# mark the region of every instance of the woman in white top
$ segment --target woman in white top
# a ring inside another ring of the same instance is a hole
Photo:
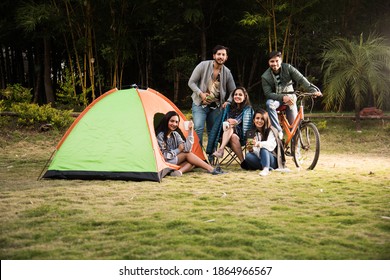
[[[267,112],[263,109],[259,109],[255,111],[253,118],[254,129],[251,134],[247,138],[247,150],[250,152],[246,154],[244,163],[240,166],[245,169],[256,170],[261,169],[263,170],[258,174],[262,176],[267,176],[272,169],[285,168],[284,163],[285,163],[283,147],[281,142],[277,136],[278,134],[277,130],[271,126],[271,122]]]

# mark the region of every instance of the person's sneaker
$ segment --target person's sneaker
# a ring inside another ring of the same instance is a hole
[[[279,139],[282,140],[283,138],[283,131],[279,131],[278,134]]]
[[[179,170],[175,170],[171,172],[170,171],[170,176],[178,177],[182,176],[182,172]]]
[[[287,173],[292,171],[288,168],[276,168],[278,169],[274,169],[274,171],[278,172]]]
[[[265,168],[258,174],[261,176],[265,176],[269,175],[270,172],[269,169]]]
[[[210,174],[215,175],[225,174],[227,173],[223,171],[220,167],[218,167],[214,168],[212,171],[208,171]]]

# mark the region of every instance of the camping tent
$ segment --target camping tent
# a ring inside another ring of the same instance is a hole
[[[158,145],[155,135],[154,127],[166,112],[174,110],[179,114],[181,121],[179,127],[185,137],[189,133],[183,129],[184,114],[168,99],[160,93],[152,89],[143,90],[135,88],[123,90],[114,89],[101,96],[88,106],[78,117],[64,135],[58,144],[53,158],[43,178],[71,179],[96,179],[143,180],[160,181],[171,169],[178,169],[178,166],[165,162]],[[192,151],[201,158],[205,159],[198,139],[195,133],[195,142]]]

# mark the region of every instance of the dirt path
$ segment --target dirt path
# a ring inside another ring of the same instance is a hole
[[[390,180],[390,155],[382,156],[373,155],[353,154],[339,154],[333,155],[325,154],[321,154],[318,164],[316,168],[323,168],[327,169],[332,168],[346,169],[365,170],[374,172],[376,170],[389,170],[389,182]]]

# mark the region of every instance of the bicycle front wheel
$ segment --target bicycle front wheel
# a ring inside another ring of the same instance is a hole
[[[314,169],[318,161],[320,152],[320,135],[318,130],[314,123],[308,122],[303,122],[300,126],[294,137],[293,145],[293,155],[294,161],[297,167],[310,170]]]

